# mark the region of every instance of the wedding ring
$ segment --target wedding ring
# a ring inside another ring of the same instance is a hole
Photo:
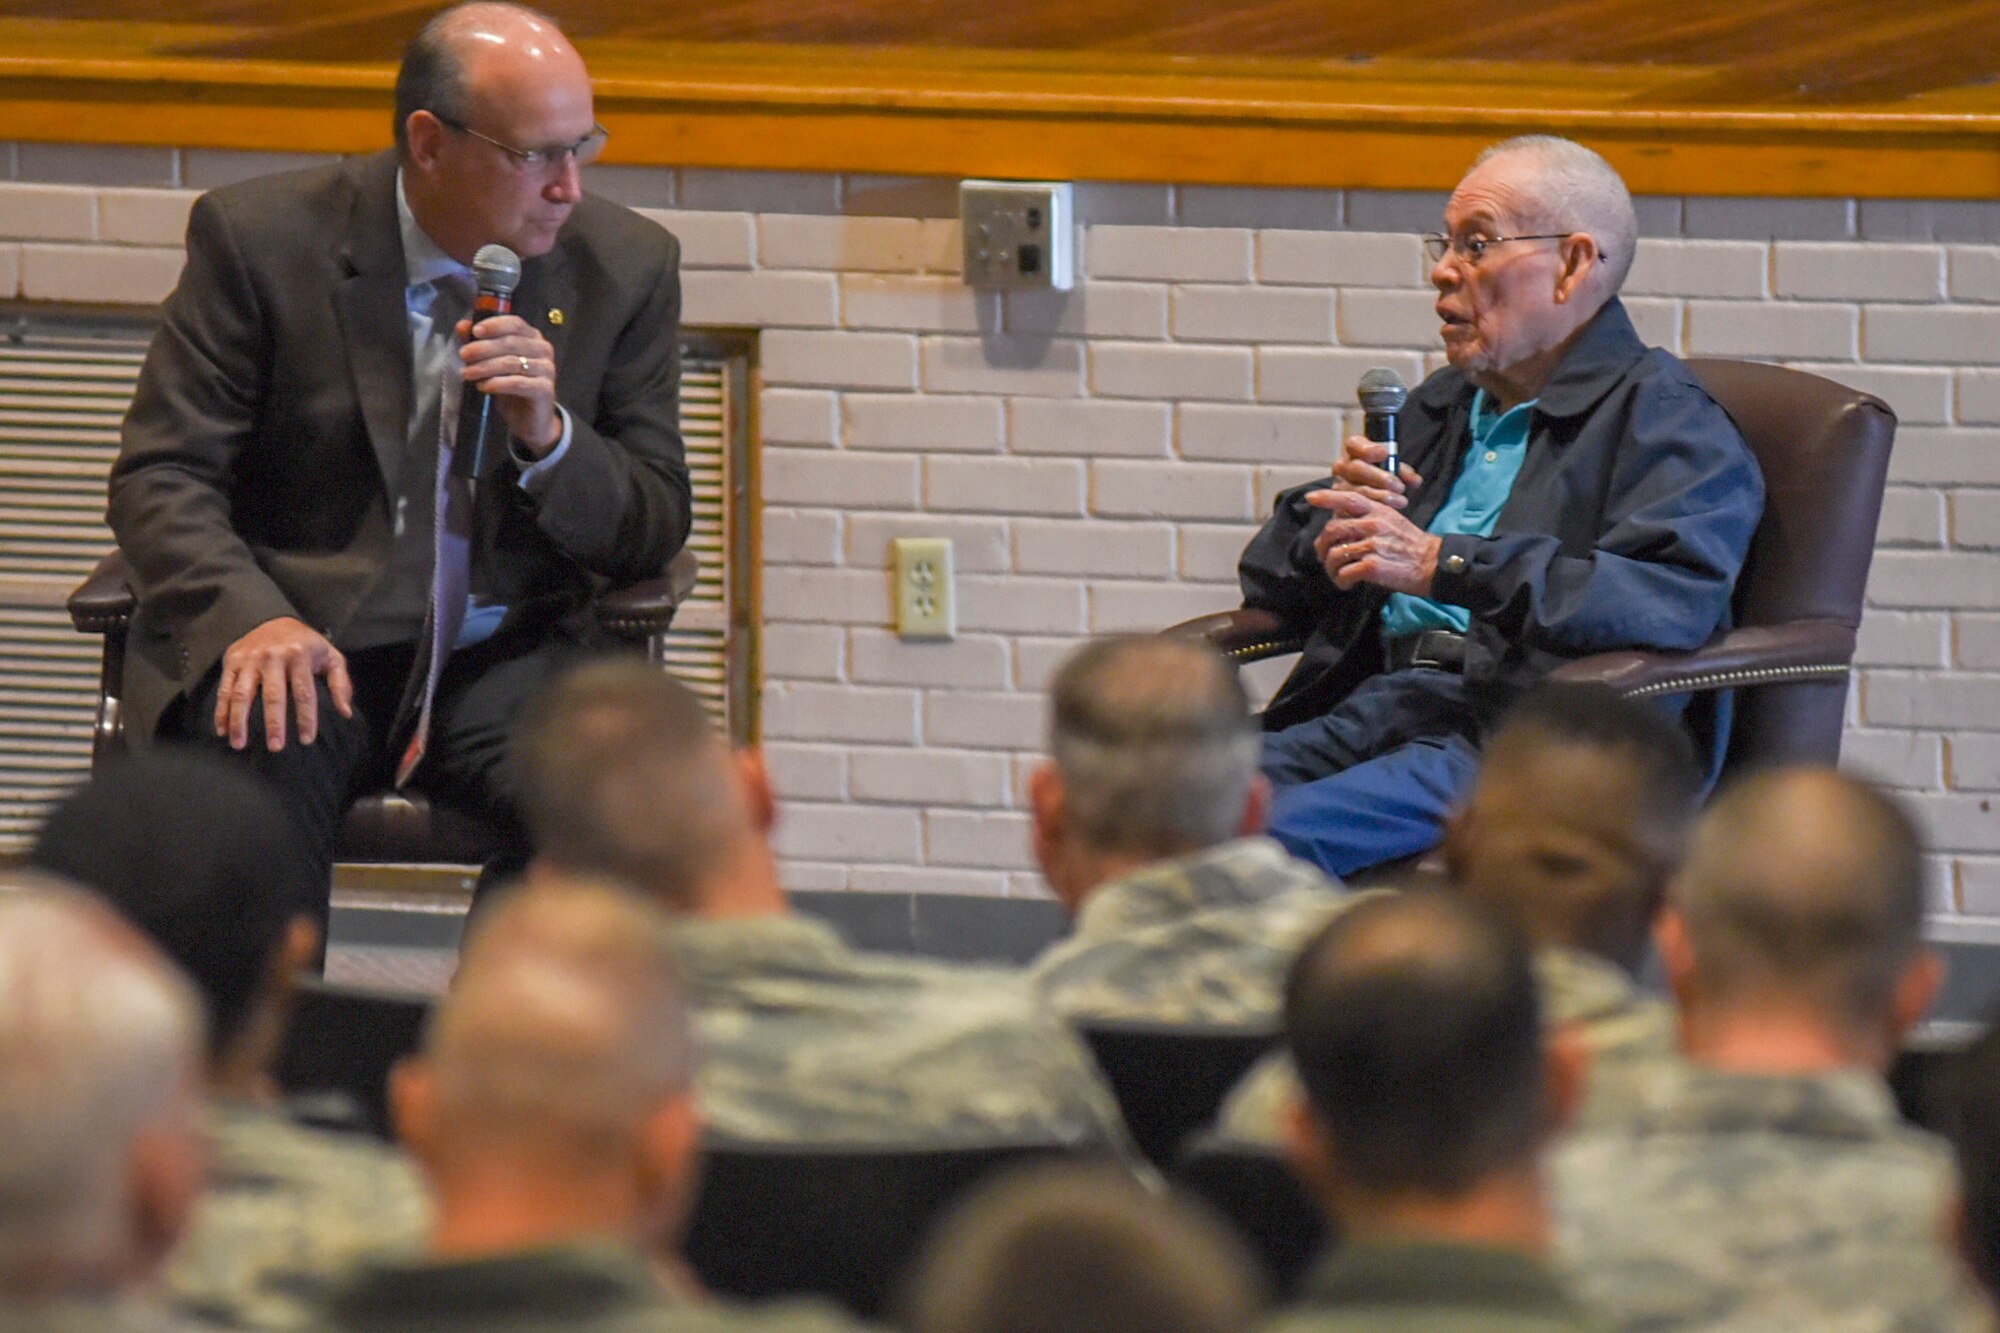
[[[526,356],[522,356],[518,358],[522,375],[528,375],[532,373],[531,361]]]

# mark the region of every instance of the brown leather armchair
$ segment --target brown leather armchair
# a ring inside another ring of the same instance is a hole
[[[381,791],[367,794],[350,809],[336,849],[336,860],[353,863],[483,863],[498,845],[493,832],[482,822],[445,806],[433,806],[422,794]],[[135,601],[125,557],[114,549],[66,602],[74,625],[81,632],[105,636],[92,757],[93,767],[126,751],[120,700],[127,632]],[[695,584],[700,564],[694,551],[683,548],[660,577],[610,590],[593,607],[599,626],[614,639],[640,647],[669,628],[680,605]]]
[[[1688,721],[1698,731],[1713,725],[1716,692],[1736,691],[1723,771],[1787,762],[1835,763],[1839,755],[1847,689],[1896,421],[1883,401],[1816,375],[1768,364],[1696,358],[1688,365],[1740,427],[1763,471],[1767,503],[1734,596],[1735,628],[1692,653],[1613,652],[1580,659],[1557,670],[1557,679],[1602,682],[1632,697],[1693,694]],[[1241,609],[1192,619],[1167,632],[1204,636],[1238,664],[1297,652],[1303,643],[1285,640],[1278,618],[1264,611]]]

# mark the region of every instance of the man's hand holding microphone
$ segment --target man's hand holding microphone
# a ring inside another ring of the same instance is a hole
[[[1394,371],[1379,369],[1364,374],[1358,392],[1365,415],[1364,434],[1346,437],[1341,457],[1333,466],[1334,486],[1308,493],[1307,503],[1329,511],[1330,518],[1315,541],[1315,551],[1329,577],[1343,590],[1365,582],[1416,596],[1428,596],[1442,541],[1403,517],[1410,490],[1422,483],[1422,477],[1399,458],[1396,437],[1396,417],[1408,394]]]

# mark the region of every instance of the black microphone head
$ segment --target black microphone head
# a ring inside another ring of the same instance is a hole
[[[507,247],[497,244],[486,244],[476,252],[473,265],[478,291],[510,296],[521,278],[521,262],[517,254]]]
[[[1358,398],[1360,406],[1368,413],[1392,414],[1400,411],[1407,399],[1407,388],[1396,371],[1386,368],[1374,368],[1365,372],[1358,384]]]

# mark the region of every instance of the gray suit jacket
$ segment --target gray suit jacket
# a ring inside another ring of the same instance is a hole
[[[395,156],[385,154],[246,182],[203,195],[189,218],[187,264],[144,365],[110,482],[109,521],[133,570],[139,602],[129,638],[124,698],[129,736],[150,738],[173,698],[198,684],[235,639],[274,617],[296,616],[340,643],[343,628],[386,565],[412,395],[405,270],[394,198]],[[514,308],[554,344],[560,401],[573,418],[572,445],[537,496],[522,490],[508,450],[489,450],[473,522],[476,586],[510,608],[508,624],[586,626],[581,610],[602,585],[656,576],[687,538],[691,494],[678,423],[678,245],[669,233],[625,208],[586,195],[547,255],[526,261]]]

